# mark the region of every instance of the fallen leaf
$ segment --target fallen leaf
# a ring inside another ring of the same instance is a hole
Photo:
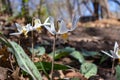
[[[5,80],[7,77],[7,72],[8,70],[6,68],[0,67],[0,80]]]

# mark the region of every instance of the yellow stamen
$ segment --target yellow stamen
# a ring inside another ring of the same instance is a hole
[[[62,39],[67,40],[68,36],[68,35],[69,34],[65,33],[61,35]]]
[[[119,49],[118,54],[120,57],[120,51]],[[120,62],[120,58],[118,58],[119,64]]]
[[[38,27],[36,30],[39,32],[37,33],[41,33],[42,29],[42,27]]]
[[[24,27],[22,31],[25,37],[28,37],[27,32],[27,31]]]

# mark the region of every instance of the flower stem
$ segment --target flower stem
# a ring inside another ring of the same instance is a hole
[[[55,53],[56,46],[55,48],[56,42],[56,35],[54,35],[53,45],[53,49],[52,58],[53,58],[52,61],[51,74],[51,80],[53,80],[53,76],[54,66],[54,62],[55,60],[54,59],[56,51]]]
[[[34,50],[34,40],[33,35],[33,31],[31,32],[32,38],[32,45],[31,43],[32,51],[32,62],[34,59],[34,55],[35,57]],[[33,22],[34,18],[32,20],[32,25],[33,27]]]
[[[112,72],[111,77],[114,73],[114,69],[115,59],[113,57],[112,68]]]

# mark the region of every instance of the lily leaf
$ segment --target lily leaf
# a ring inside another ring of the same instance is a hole
[[[42,66],[43,67],[45,67],[43,68],[47,71],[51,70],[51,67],[52,63],[48,62],[37,62],[35,63],[36,67],[40,70],[43,70]],[[58,64],[54,64],[54,70],[65,70],[70,69],[70,67],[65,65]]]
[[[77,59],[80,63],[84,63],[85,61],[85,60],[82,54],[78,51],[75,51],[70,54],[70,55]]]
[[[60,59],[60,58],[68,55],[74,51],[75,51],[75,48],[67,47],[63,49],[60,49],[56,50],[55,54],[56,52],[55,57],[54,59],[57,60],[55,59]],[[50,55],[51,57],[52,52]]]
[[[95,64],[87,62],[86,62],[82,64],[80,70],[81,73],[84,74],[85,77],[88,78],[92,76],[97,74],[97,66]]]
[[[10,44],[5,36],[0,32],[0,42],[8,46],[9,47],[11,47]]]
[[[69,79],[71,80],[80,80],[80,78],[74,77],[74,78]]]
[[[37,55],[43,55],[45,52],[45,48],[43,47],[38,46],[34,48],[34,53]],[[28,48],[32,54],[32,51],[33,53],[32,48]]]
[[[107,61],[108,57],[107,55],[102,55],[102,59],[101,57],[99,65],[100,64],[102,64],[106,59]]]
[[[116,69],[116,80],[120,80],[120,65],[117,65],[115,69]]]
[[[93,56],[100,55],[98,52],[94,51],[89,51],[82,49],[82,54],[85,56]]]
[[[26,54],[20,45],[18,45],[17,43],[11,41],[8,42],[11,44],[12,47],[11,47],[13,50],[12,52],[16,58],[17,61],[20,68],[32,76],[33,80],[42,80],[41,76],[38,70],[32,61],[31,60]],[[14,52],[13,52],[14,51]]]

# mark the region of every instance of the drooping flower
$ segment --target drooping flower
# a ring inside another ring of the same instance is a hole
[[[29,24],[25,25],[27,26],[22,26],[17,23],[14,24],[16,25],[18,32],[16,33],[12,33],[9,35],[17,35],[24,34],[27,38],[27,34],[28,32],[33,30],[33,27]]]
[[[77,27],[77,23],[79,19],[79,17],[80,16],[76,15],[72,18],[72,26],[69,30],[69,27],[68,29],[66,23],[62,20],[61,20],[58,22],[59,28],[57,31],[56,28],[54,24],[54,19],[51,17],[50,16],[48,21],[50,21],[50,24],[52,25],[46,26],[47,25],[43,26],[53,35],[60,34],[64,34],[70,31],[72,31]]]
[[[50,23],[48,23],[48,19],[50,18],[47,18],[43,24],[41,23],[40,19],[35,19],[34,21],[34,25],[33,30],[38,30],[36,31],[41,32],[42,28],[42,26],[46,25],[50,25]]]
[[[115,50],[110,50],[110,53],[107,52],[102,50],[102,53],[104,53],[110,57],[115,59],[119,59],[120,57],[119,52],[118,54],[119,50],[119,46],[117,42],[115,42],[114,49]]]

